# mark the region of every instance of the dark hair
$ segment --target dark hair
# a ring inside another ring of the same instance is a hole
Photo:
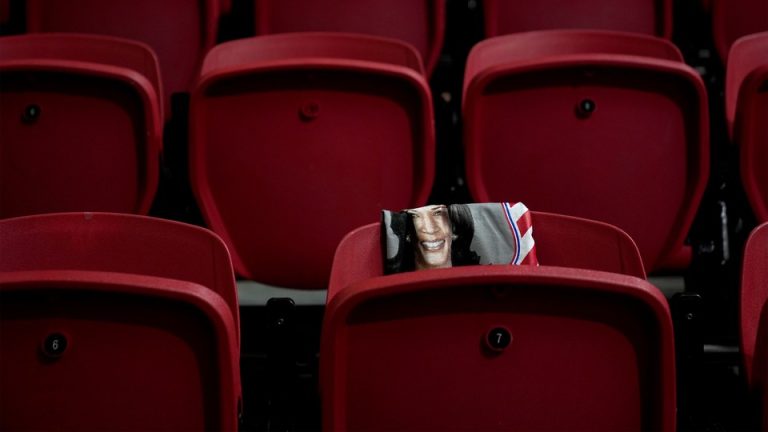
[[[474,222],[469,207],[465,204],[455,204],[448,206],[448,213],[452,226],[453,238],[451,248],[451,260],[452,266],[458,266],[479,264],[480,258],[478,254],[470,249],[471,244],[474,234]],[[399,240],[397,254],[391,258],[385,257],[384,273],[389,274],[415,270],[415,247],[417,240],[417,236],[412,218],[406,211],[390,213],[391,217],[389,227]],[[386,226],[382,226],[382,244],[386,246]]]
[[[453,233],[454,237],[452,242],[451,257],[453,266],[474,265],[480,263],[480,256],[470,248],[474,235],[474,222],[469,207],[465,204],[453,204],[448,207],[449,215],[452,225]]]
[[[386,253],[386,247],[384,247],[384,265],[384,274],[391,274],[415,270],[415,256],[413,244],[410,240],[415,238],[415,229],[410,215],[404,212],[390,212],[391,219],[389,227],[398,239],[398,245],[397,254],[391,258],[387,258]],[[381,233],[382,241],[382,245],[386,245],[387,239],[386,226],[382,223]],[[383,213],[382,215],[382,222],[384,222]]]

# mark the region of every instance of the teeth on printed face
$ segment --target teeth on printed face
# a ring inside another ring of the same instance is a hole
[[[437,250],[441,248],[445,242],[445,240],[439,240],[437,241],[427,241],[421,242],[422,247],[427,250]]]

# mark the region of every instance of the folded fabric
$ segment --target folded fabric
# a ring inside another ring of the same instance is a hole
[[[414,270],[482,264],[538,265],[530,213],[523,203],[487,203],[479,204],[432,205],[395,212],[386,210],[382,212],[382,238],[385,274]]]

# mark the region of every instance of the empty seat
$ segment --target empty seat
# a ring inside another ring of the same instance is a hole
[[[672,326],[666,301],[658,290],[643,279],[623,274],[550,265],[580,265],[637,275],[642,262],[630,238],[614,227],[589,221],[533,212],[534,234],[541,266],[470,266],[410,272],[384,276],[378,223],[351,232],[340,244],[334,262],[322,332],[320,372],[324,430],[662,430],[675,431],[675,379]],[[579,257],[586,250],[596,250],[608,259],[588,262]]]
[[[728,58],[726,78],[726,113],[732,140],[739,146],[741,179],[749,201],[759,221],[768,221],[768,131],[765,126],[768,115],[768,44],[768,31],[743,37],[734,43]]]
[[[322,31],[360,33],[394,38],[410,43],[420,52],[429,74],[434,70],[442,47],[445,29],[445,4],[444,0],[313,0],[254,0],[255,8],[255,32],[260,35],[276,33]]]
[[[237,430],[240,395],[238,313],[234,277],[225,245],[214,234],[201,228],[141,216],[97,213],[73,213],[30,216],[0,221],[0,298],[0,378],[4,396],[0,401],[0,429],[9,430]]]
[[[577,2],[566,0],[483,0],[485,33],[487,38],[512,33],[552,29],[598,29],[633,32],[671,39],[673,4],[672,0],[582,0]]]
[[[207,287],[223,298],[237,321],[238,307],[236,293],[233,289],[234,277],[228,252],[219,238],[208,230],[177,222],[141,216],[103,213],[68,213],[64,214],[50,214],[7,219],[0,222],[0,239],[4,249],[13,252],[0,254],[0,272],[20,272],[56,270],[79,270],[134,274],[183,280]]]
[[[709,167],[709,145],[707,100],[703,83],[696,72],[684,64],[679,51],[667,40],[628,33],[571,30],[531,32],[488,39],[475,46],[469,56],[465,75],[463,108],[466,174],[469,189],[476,201],[520,200],[532,209],[578,216],[608,222],[625,230],[637,243],[648,271],[684,268],[691,259],[691,250],[684,242],[707,183]]]
[[[175,92],[188,92],[198,73],[204,55],[216,42],[219,18],[222,8],[229,7],[226,1],[222,3],[218,0],[165,0],[160,2],[152,0],[111,1],[93,0],[26,0],[27,32],[60,32],[91,33],[115,36],[141,41],[149,45],[157,54],[163,74],[163,89],[166,117],[170,114],[170,95]]]
[[[157,189],[159,170],[159,157],[162,146],[162,118],[159,88],[160,77],[155,56],[147,46],[131,41],[108,37],[65,34],[8,36],[0,39],[0,173],[0,218],[40,213],[71,211],[103,211],[144,214],[148,212]]]
[[[741,350],[746,378],[753,396],[760,401],[758,405],[762,412],[762,430],[768,430],[768,265],[768,223],[764,223],[751,232],[746,244],[743,258],[740,303]]]
[[[737,39],[750,34],[768,31],[768,3],[764,0],[711,0],[712,32],[715,47],[721,59],[726,64],[731,46]]]
[[[281,287],[325,289],[334,251],[342,236],[356,226],[374,221],[382,208],[414,208],[425,203],[431,188],[434,172],[434,136],[430,93],[417,51],[405,43],[371,37],[325,33],[295,34],[256,37],[227,43],[215,47],[206,58],[201,77],[190,101],[190,175],[196,196],[208,225],[224,239],[232,254],[236,271],[246,278]]]

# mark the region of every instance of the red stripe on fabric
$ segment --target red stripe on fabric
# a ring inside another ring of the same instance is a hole
[[[536,246],[534,243],[534,245],[528,253],[526,257],[521,261],[521,265],[539,265],[539,264],[536,253]]]
[[[532,221],[530,211],[526,211],[517,221],[517,225],[520,231],[521,236],[525,235],[532,225]]]

